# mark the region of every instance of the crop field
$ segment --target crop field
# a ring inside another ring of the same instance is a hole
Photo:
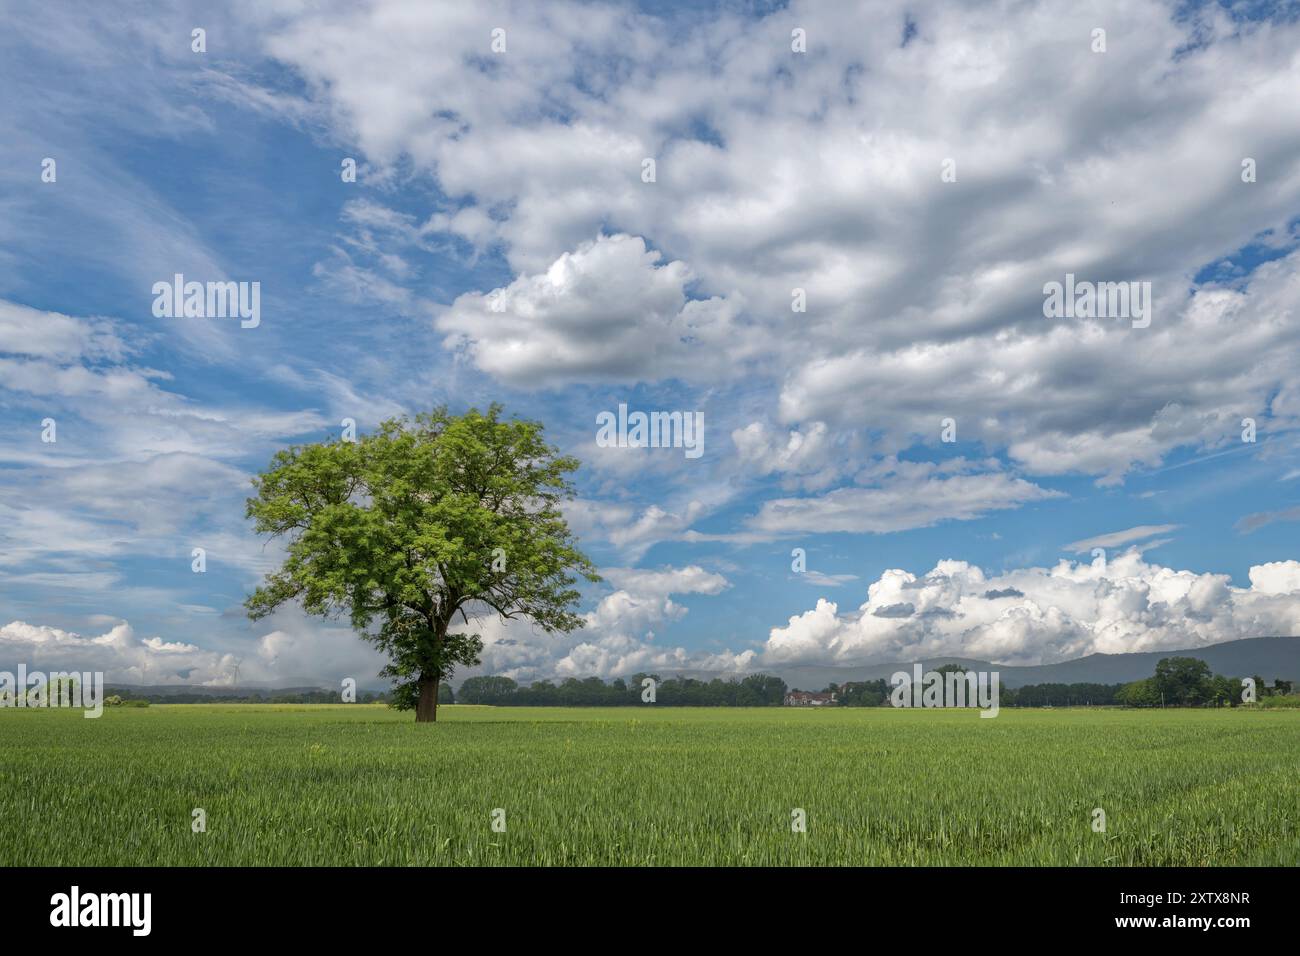
[[[0,710],[0,865],[937,865],[1220,865],[1300,863],[1300,710],[1005,710],[993,720],[972,711],[865,709],[441,708],[437,725],[421,724],[379,705],[179,705],[109,709],[94,721],[73,710]],[[1097,808],[1105,812],[1105,832],[1093,830]],[[206,830],[195,833],[195,809],[202,809]],[[795,832],[796,810],[803,810],[806,832]]]

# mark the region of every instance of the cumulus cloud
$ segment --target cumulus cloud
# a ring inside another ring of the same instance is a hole
[[[1272,562],[1252,567],[1249,572],[1252,590],[1263,594],[1276,595],[1289,595],[1300,591],[1300,562],[1289,561]]]
[[[689,300],[686,289],[692,277],[687,266],[679,261],[661,263],[662,253],[648,248],[640,236],[603,236],[559,257],[541,274],[524,276],[488,294],[468,293],[457,298],[437,322],[438,328],[448,333],[448,347],[464,347],[477,367],[511,384],[535,387],[581,382],[656,380],[670,378],[695,381],[741,370],[733,361],[744,355],[745,337],[737,321],[741,308],[737,297]]]
[[[387,662],[384,656],[371,645],[362,641],[349,627],[331,626],[295,617],[292,613],[277,615],[272,621],[275,629],[257,638],[253,655],[248,655],[241,671],[241,680],[249,673],[249,663],[254,665],[253,673],[262,672],[280,681],[317,681],[333,689],[340,689],[342,679],[352,678],[361,686],[374,686],[384,684],[377,676]]]
[[[921,576],[899,569],[886,570],[867,588],[867,600],[848,613],[827,598],[771,630],[761,649],[706,651],[659,642],[657,633],[688,613],[675,596],[720,594],[731,585],[723,575],[698,567],[605,570],[613,587],[585,616],[585,627],[570,634],[546,634],[528,623],[488,615],[457,627],[478,632],[484,643],[482,666],[457,674],[457,680],[478,673],[501,674],[523,680],[625,676],[640,671],[702,670],[739,675],[787,664],[851,664],[951,656],[975,657],[1009,665],[1052,663],[1092,654],[1175,650],[1249,637],[1300,634],[1300,561],[1279,561],[1250,568],[1250,588],[1235,588],[1227,575],[1182,571],[1146,562],[1136,547],[1112,560],[1015,569],[991,575],[964,561],[943,560]],[[209,650],[160,636],[138,638],[128,623],[119,621],[92,638],[62,629],[14,621],[0,629],[0,665],[26,663],[29,668],[103,670],[113,682],[233,684],[236,663],[243,682],[310,680],[332,686],[347,676],[369,685],[385,661],[348,628],[325,625],[282,611],[247,653]]]
[[[386,661],[372,646],[360,640],[350,628],[321,623],[291,609],[278,612],[269,619],[270,632],[219,651],[159,635],[139,637],[130,623],[103,615],[91,616],[109,629],[93,637],[60,628],[15,621],[0,627],[0,669],[12,670],[21,662],[29,669],[103,671],[108,682],[128,684],[188,684],[232,686],[252,684],[312,683],[337,688],[344,677],[355,678],[360,686],[382,685],[377,676]]]
[[[1275,429],[1295,422],[1284,404],[1270,409],[1270,396],[1288,378],[1287,366],[1300,341],[1286,316],[1300,287],[1300,253],[1258,268],[1249,291],[1202,287],[1185,303],[1170,303],[1163,322],[1141,331],[1085,321],[1068,328],[1054,323],[956,342],[907,344],[882,355],[858,350],[808,363],[791,374],[781,392],[782,415],[794,419],[821,417],[843,426],[868,423],[863,410],[870,409],[871,421],[885,422],[888,441],[901,447],[930,429],[941,414],[956,418],[959,436],[1002,449],[1027,471],[1034,474],[1097,473],[1102,484],[1114,484],[1135,467],[1155,467],[1175,448],[1216,448],[1239,436],[1242,418],[1274,414]],[[1224,347],[1240,362],[1228,370],[1221,365]],[[1201,384],[1195,391],[1185,388],[1190,379]]]
[[[1075,11],[1046,6],[911,4],[908,43],[895,5],[796,3],[762,17],[712,13],[706,30],[671,30],[663,20],[621,7],[509,5],[510,55],[488,58],[485,45],[500,12],[384,0],[366,12],[324,5],[282,16],[252,11],[266,54],[298,72],[337,130],[381,167],[410,163],[455,199],[419,228],[504,254],[517,280],[494,293],[462,295],[439,321],[478,366],[515,384],[716,377],[737,369],[733,292],[743,291],[747,364],[780,390],[779,421],[875,430],[886,452],[932,441],[940,417],[957,417],[959,434],[1008,454],[1029,474],[1085,473],[1114,484],[1134,469],[1158,466],[1175,448],[1219,445],[1247,414],[1295,419],[1295,399],[1280,392],[1300,355],[1300,336],[1287,317],[1298,288],[1294,255],[1236,282],[1235,253],[1255,240],[1289,248],[1288,220],[1300,200],[1300,65],[1294,58],[1300,23],[1239,21],[1214,6],[1181,15],[1164,2],[1117,2]],[[1099,281],[1151,281],[1156,301],[1152,326],[1139,330],[1120,320],[1045,320],[1042,286],[1069,273]],[[791,443],[742,434],[738,446],[764,469],[801,454]],[[1188,300],[1189,277],[1219,259],[1231,284],[1202,284]],[[1100,57],[1086,41],[1099,21],[1117,41]],[[1240,162],[1255,157],[1268,188],[1242,184]],[[808,30],[809,54],[791,57],[790,23]],[[626,347],[630,315],[642,316],[641,349]],[[643,158],[657,159],[657,182],[640,181]],[[793,289],[807,293],[807,312],[791,312]],[[955,160],[956,182],[940,181],[944,160]],[[682,298],[688,273],[703,302]]]
[[[13,621],[0,628],[0,655],[9,671],[21,663],[32,669],[54,670],[103,671],[110,682],[141,684],[187,683],[222,684],[231,682],[236,656],[212,651],[181,641],[169,641],[157,636],[138,638],[128,622],[119,622],[99,636],[86,636],[58,628]]]
[[[757,656],[754,650],[709,652],[656,644],[656,630],[682,618],[688,611],[673,595],[717,595],[731,585],[723,575],[692,565],[680,568],[668,567],[654,570],[619,568],[601,570],[602,576],[616,588],[599,600],[593,610],[584,615],[584,628],[567,635],[548,635],[526,622],[503,620],[492,615],[457,628],[478,632],[484,641],[483,666],[467,673],[503,674],[522,680],[587,676],[616,677],[644,670],[702,669],[736,673],[746,672]]]
[[[1227,575],[1181,571],[1145,562],[1135,547],[1109,562],[1099,559],[1088,565],[1064,560],[1051,568],[1033,567],[1007,571],[991,576],[963,561],[944,560],[921,577],[900,569],[888,570],[869,586],[867,600],[852,612],[840,614],[837,604],[824,600],[771,631],[759,663],[852,663],[917,659],[940,656],[973,657],[1010,665],[1050,663],[1097,653],[1122,653],[1198,647],[1247,637],[1300,635],[1300,561],[1284,561],[1252,567],[1249,588],[1234,587]]]
[[[603,575],[618,589],[600,600],[594,610],[585,615],[587,629],[602,636],[626,639],[653,637],[652,628],[660,623],[679,619],[687,613],[687,608],[672,600],[672,594],[717,594],[730,585],[725,577],[693,565],[685,568],[653,571],[630,569],[614,569]]]
[[[851,454],[858,442],[850,435],[838,441],[824,422],[813,422],[802,428],[791,429],[784,436],[777,434],[766,422],[751,422],[742,429],[733,430],[731,437],[741,463],[758,476],[781,475],[783,487],[813,491],[824,489],[852,469],[855,456]]]

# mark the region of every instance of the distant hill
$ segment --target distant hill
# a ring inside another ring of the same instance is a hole
[[[913,663],[920,663],[925,671],[951,662],[976,670],[997,670],[1003,685],[1012,688],[1032,684],[1055,683],[1125,683],[1151,676],[1159,659],[1176,656],[1191,657],[1204,660],[1215,674],[1240,677],[1258,675],[1271,682],[1276,679],[1300,681],[1300,637],[1267,637],[1234,641],[1193,649],[1121,654],[1093,654],[1072,661],[1034,666],[1011,666],[973,659],[953,657],[852,666],[816,666],[800,665],[766,668],[762,672],[778,676],[792,688],[821,689],[832,683],[888,678],[898,670],[911,671]],[[719,675],[713,673],[665,669],[661,677],[681,675],[706,679]]]

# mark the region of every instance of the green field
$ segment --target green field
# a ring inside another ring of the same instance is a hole
[[[93,721],[74,711],[0,711],[0,865],[162,865],[793,864],[1296,865],[1300,860],[1300,710],[1005,710],[996,719],[980,719],[974,711],[608,708],[602,709],[441,707],[436,726],[371,705],[158,705],[145,709],[112,708]],[[207,832],[191,832],[192,809],[206,810]],[[793,809],[806,810],[807,833],[791,832]],[[1092,811],[1105,809],[1107,832],[1092,832]],[[493,809],[505,809],[506,833],[491,830]]]

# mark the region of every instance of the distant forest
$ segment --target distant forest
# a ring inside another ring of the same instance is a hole
[[[440,686],[439,702],[501,706],[613,707],[618,706],[644,706],[643,683],[646,677],[654,680],[656,706],[731,707],[782,706],[788,693],[800,690],[771,675],[753,675],[740,679],[704,681],[686,677],[662,678],[654,673],[639,673],[629,678],[606,681],[596,677],[567,679],[559,683],[542,680],[523,687],[507,676],[468,677],[455,694],[446,682]],[[1242,678],[1214,675],[1207,664],[1197,658],[1173,657],[1160,660],[1152,677],[1129,683],[1049,683],[999,689],[1000,707],[1122,706],[1127,707],[1236,707],[1242,703]],[[106,704],[181,703],[342,703],[339,691],[301,689],[278,691],[143,693],[128,687],[108,687]],[[830,684],[817,693],[836,695],[833,706],[864,707],[889,706],[892,687],[886,679]],[[1266,704],[1300,706],[1291,681],[1275,679],[1270,687],[1264,677],[1254,675],[1256,698]],[[357,703],[390,702],[388,693],[365,692],[357,694]],[[965,672],[959,665],[945,665],[936,672]]]
[[[558,684],[542,680],[525,687],[506,677],[469,677],[454,695],[456,703],[507,706],[642,706],[643,680],[648,677],[655,681],[655,703],[660,706],[781,706],[791,689],[780,678],[757,674],[738,680],[713,679],[706,681],[683,677],[663,679],[655,674],[640,674],[607,682],[595,677],[584,679],[569,678]],[[1138,707],[1185,706],[1238,706],[1242,701],[1242,678],[1213,675],[1208,665],[1195,657],[1162,658],[1152,677],[1129,683],[1050,683],[998,689],[1001,707],[1117,706]],[[885,679],[828,685],[818,693],[836,694],[835,706],[862,707],[889,706],[893,686]],[[1293,683],[1278,678],[1270,688],[1263,677],[1255,675],[1256,698],[1291,695]],[[937,672],[965,672],[959,665],[944,665]]]

